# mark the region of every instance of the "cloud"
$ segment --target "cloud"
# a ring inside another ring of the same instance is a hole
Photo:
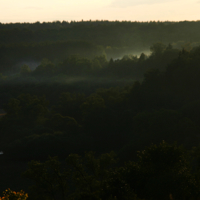
[[[41,7],[29,6],[28,7],[24,7],[24,9],[39,10],[44,9]]]
[[[168,2],[176,1],[178,0],[161,0],[163,1],[159,0],[113,0],[115,1],[111,3],[110,6],[113,7],[127,7],[141,5],[145,5],[160,4]]]

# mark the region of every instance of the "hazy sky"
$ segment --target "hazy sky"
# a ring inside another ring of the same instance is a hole
[[[76,20],[74,21],[87,20],[109,20],[146,21],[157,20],[164,21],[168,20],[171,21],[196,20],[200,20],[200,0],[0,0],[0,22],[3,23],[17,22],[56,21],[56,20],[63,21],[63,20],[67,21]]]

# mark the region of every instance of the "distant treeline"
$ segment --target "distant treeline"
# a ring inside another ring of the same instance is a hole
[[[5,44],[12,43],[31,42],[35,42],[71,40],[83,40],[90,41],[98,45],[119,47],[124,46],[133,46],[138,49],[138,47],[142,48],[147,47],[156,42],[171,43],[179,41],[192,42],[199,42],[200,38],[199,34],[200,28],[200,21],[164,22],[135,22],[125,21],[121,22],[117,21],[113,22],[105,21],[88,21],[76,22],[74,21],[70,22],[62,21],[64,22],[57,21],[55,22],[42,22],[44,23],[37,22],[32,24],[28,23],[4,24],[0,24],[0,43]]]
[[[22,60],[38,59],[40,62],[43,57],[50,58],[54,62],[73,54],[78,54],[89,57],[102,54],[106,54],[108,58],[117,58],[125,54],[139,52],[147,50],[154,43],[160,42],[166,45],[170,43],[176,48],[183,48],[190,50],[191,48],[200,44],[200,37],[198,33],[200,32],[200,22],[198,21],[189,22],[185,21],[181,22],[122,22],[97,21],[69,22],[58,22],[41,23],[37,22],[32,24],[28,23],[4,24],[0,24],[0,69],[5,68],[9,69]]]

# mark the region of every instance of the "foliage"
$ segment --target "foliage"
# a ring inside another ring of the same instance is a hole
[[[6,189],[3,193],[3,197],[0,197],[0,200],[26,200],[28,198],[28,194],[26,193],[22,190],[19,192],[12,191],[9,187],[8,189]]]
[[[66,198],[68,187],[67,179],[70,171],[67,170],[61,171],[61,164],[56,157],[50,157],[45,163],[41,163],[36,161],[31,161],[29,164],[29,168],[24,174],[24,176],[34,181],[35,184],[32,188],[35,192],[36,195],[40,195],[37,197],[47,198],[45,197],[56,200],[57,198],[65,200]]]
[[[51,199],[55,199],[59,198],[64,199],[91,199],[109,199],[113,196],[116,199],[120,198],[116,194],[120,195],[119,190],[125,192],[123,187],[123,189],[117,188],[120,183],[117,182],[115,186],[113,179],[118,180],[117,176],[114,171],[110,168],[116,161],[114,152],[103,154],[98,158],[95,158],[94,152],[87,152],[83,158],[76,154],[71,154],[67,157],[65,165],[61,164],[54,156],[54,158],[50,157],[47,161],[43,163],[35,161],[30,161],[28,170],[24,174],[25,177],[30,179],[34,181],[34,184],[32,188],[35,194],[42,196],[43,198],[48,197]],[[67,193],[70,188],[71,192]]]
[[[153,44],[150,48],[150,49],[152,53],[152,55],[159,56],[161,55],[159,54],[162,54],[166,48],[166,46],[164,44],[160,43],[157,43]]]
[[[127,170],[129,171],[127,175],[128,183],[134,188],[136,193],[142,198],[149,199],[167,199],[171,193],[175,199],[181,199],[187,196],[190,196],[193,191],[194,194],[193,187],[198,191],[195,179],[191,173],[191,171],[188,160],[187,155],[184,150],[179,146],[166,144],[164,141],[158,145],[152,145],[144,150],[139,152],[138,153],[138,162],[134,163],[129,163],[127,166]]]

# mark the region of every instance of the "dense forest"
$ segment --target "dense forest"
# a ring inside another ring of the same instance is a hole
[[[62,61],[67,57],[74,54],[86,57],[93,57],[96,55],[106,54],[108,59],[113,58],[113,59],[121,57],[127,54],[138,54],[148,52],[149,54],[149,47],[155,43],[160,42],[166,45],[171,44],[176,48],[184,48],[188,50],[195,46],[199,46],[200,37],[198,33],[200,30],[199,21],[193,22],[189,22],[185,21],[181,22],[128,22],[126,21],[122,22],[116,21],[114,22],[104,21],[62,22],[57,21],[50,23],[42,23],[38,22],[31,24],[27,23],[5,24],[0,24],[0,61],[1,71],[6,71],[13,70],[24,61],[38,63],[44,58],[50,59],[53,62],[57,63]]]
[[[200,95],[199,91],[200,83],[200,49],[199,22],[118,22],[101,21],[61,22],[57,21],[49,23],[0,24],[0,147],[1,177],[0,190],[5,192],[0,196],[5,199],[41,199],[105,200],[158,199],[198,199],[200,195]]]

